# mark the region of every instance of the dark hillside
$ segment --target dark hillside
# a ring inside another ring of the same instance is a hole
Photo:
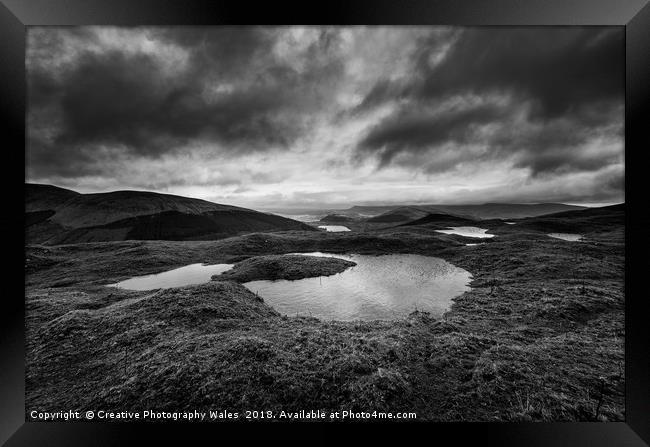
[[[372,223],[393,223],[410,221],[424,217],[431,213],[430,211],[412,206],[407,206],[403,207],[400,207],[377,216],[367,219],[367,222]]]
[[[355,220],[351,217],[337,214],[330,214],[320,219],[319,222],[349,222]]]
[[[31,243],[53,244],[129,240],[204,240],[217,239],[252,232],[269,232],[291,230],[317,231],[306,224],[279,216],[233,206],[218,204],[202,200],[171,195],[137,191],[121,191],[93,194],[81,194],[52,186],[26,184],[26,216],[27,240]]]
[[[37,184],[25,184],[25,208],[26,212],[30,212],[48,210],[53,210],[60,206],[69,200],[82,194],[80,194],[74,191],[49,185]]]
[[[450,226],[475,225],[476,221],[469,219],[443,214],[432,213],[426,216],[416,220],[400,225],[401,226],[435,225],[436,224],[444,226]]]

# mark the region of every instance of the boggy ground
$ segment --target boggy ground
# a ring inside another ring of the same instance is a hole
[[[26,248],[26,410],[59,410],[208,410],[304,410],[415,411],[419,419],[441,421],[538,420],[623,420],[624,303],[623,284],[624,250],[622,226],[585,233],[588,242],[580,243],[552,239],[539,232],[493,224],[491,232],[499,235],[478,246],[465,246],[472,239],[437,233],[422,227],[391,229],[369,233],[292,232],[250,235],[206,242],[115,242]],[[451,310],[438,320],[418,311],[397,321],[337,322],[282,316],[236,281],[214,281],[198,286],[146,292],[120,290],[103,286],[133,276],[163,271],[194,262],[238,262],[250,256],[308,251],[351,253],[417,253],[441,257],[473,273],[472,290],[456,298]]]

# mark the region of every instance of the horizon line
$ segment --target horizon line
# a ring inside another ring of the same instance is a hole
[[[401,206],[470,206],[493,205],[529,205],[558,204],[583,207],[594,208],[624,204],[625,200],[620,201],[583,202],[545,201],[523,202],[503,202],[495,201],[452,203],[444,203],[426,202],[412,203],[404,202],[361,204],[351,202],[347,205],[337,204],[328,205],[327,203],[314,207],[304,205],[300,205],[281,207],[271,207],[261,206],[252,207],[237,205],[232,205],[244,208],[264,210],[283,210],[287,211],[294,210],[308,210],[319,211],[328,210],[332,211],[339,210],[344,210],[348,208],[340,208],[337,206],[360,207],[378,207]],[[212,200],[166,192],[161,192],[156,190],[140,189],[118,189],[107,191],[85,193],[66,187],[59,186],[54,184],[33,182],[25,180],[25,185],[33,185],[48,186],[68,190],[82,195],[89,194],[107,194],[119,192],[141,192],[182,197],[195,200],[200,200],[220,204]],[[230,205],[229,203],[220,203],[226,205]]]

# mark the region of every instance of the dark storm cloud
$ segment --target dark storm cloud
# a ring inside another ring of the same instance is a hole
[[[534,126],[525,131],[521,132],[515,127],[509,130],[504,129],[489,138],[489,143],[493,148],[493,154],[515,155],[515,167],[529,168],[532,176],[574,172],[597,171],[604,167],[622,162],[622,125],[622,107],[613,107],[606,117],[594,118],[585,118],[580,115],[572,116],[566,119],[554,120]]]
[[[305,112],[324,100],[326,93],[321,91],[321,86],[327,86],[328,77],[336,76],[341,67],[336,58],[317,59],[324,54],[328,56],[336,36],[324,29],[303,57],[301,70],[297,70],[290,62],[278,60],[270,54],[278,36],[271,29],[253,28],[160,28],[148,32],[148,39],[163,44],[176,46],[188,54],[184,67],[165,66],[160,55],[112,48],[105,51],[81,51],[70,65],[57,71],[36,61],[29,65],[29,106],[35,127],[48,109],[60,116],[60,125],[50,139],[51,153],[56,148],[57,160],[44,156],[48,148],[32,147],[33,167],[41,173],[47,169],[63,175],[71,162],[79,162],[79,154],[90,145],[126,148],[130,154],[155,157],[197,141],[203,144],[217,143],[226,151],[244,153],[288,146],[306,131],[310,116]],[[53,29],[39,35],[30,43],[40,51],[65,46],[61,34],[69,31]],[[89,47],[98,39],[91,32],[84,35]],[[41,145],[45,144],[33,131],[31,137]]]
[[[425,98],[437,98],[444,95],[469,92],[480,93],[493,90],[501,90],[519,92],[533,101],[540,119],[559,117],[586,105],[606,100],[621,100],[623,84],[623,34],[621,29],[574,28],[504,29],[476,28],[463,33],[440,66],[431,69],[426,49],[418,55],[417,68],[422,77],[406,93]]]
[[[381,81],[374,86],[354,111],[361,114],[383,104],[395,103],[396,111],[369,130],[358,146],[357,156],[378,158],[380,167],[388,165],[398,154],[415,155],[429,153],[435,166],[435,148],[448,143],[457,143],[462,153],[464,144],[489,144],[491,149],[481,157],[490,159],[516,156],[516,166],[530,168],[533,175],[558,171],[598,170],[614,160],[609,154],[587,158],[576,147],[587,143],[594,134],[606,129],[610,136],[620,136],[622,127],[623,75],[623,32],[619,29],[585,28],[496,29],[492,28],[475,28],[459,32],[441,62],[432,62],[440,47],[437,37],[422,40],[413,55],[413,73],[407,80]],[[413,113],[418,110],[466,97],[483,99],[482,105],[468,104],[464,110],[436,114]],[[492,124],[491,133],[476,132],[477,126]],[[401,157],[413,160],[414,166],[422,164],[418,157]],[[460,163],[471,157],[467,154],[455,157]],[[503,113],[505,101],[511,112],[510,118]],[[517,113],[524,113],[524,123],[517,117]]]
[[[380,166],[388,165],[395,156],[401,152],[417,148],[439,145],[450,142],[463,143],[470,139],[473,126],[492,122],[504,116],[504,111],[496,107],[481,106],[462,110],[446,112],[432,117],[417,109],[413,110],[403,110],[394,115],[390,116],[374,128],[370,130],[368,135],[360,144],[360,150],[368,152],[375,152],[380,160]]]
[[[242,143],[258,149],[274,144],[285,144],[294,137],[289,126],[272,115],[290,105],[291,99],[270,85],[254,85],[245,90],[236,90],[209,101],[203,96],[201,80],[182,75],[182,82],[157,79],[157,65],[147,56],[128,56],[114,52],[100,57],[87,56],[66,80],[61,101],[66,128],[57,141],[66,144],[100,143],[123,144],[141,152],[164,151],[172,146],[184,144],[190,139],[200,136],[228,143]]]
[[[347,203],[356,201],[413,200],[459,201],[494,200],[607,200],[621,196],[623,187],[623,32],[612,28],[290,27],[30,27],[27,34],[28,95],[26,172],[27,179],[91,192],[130,187],[215,198],[247,207],[279,200],[295,205],[301,201]]]

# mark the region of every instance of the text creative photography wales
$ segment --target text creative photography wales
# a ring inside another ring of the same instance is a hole
[[[548,422],[625,422],[625,190],[624,186],[625,28],[618,26],[490,27],[424,26],[29,26],[26,31],[25,268],[25,421],[148,421],[212,423],[239,421]]]

